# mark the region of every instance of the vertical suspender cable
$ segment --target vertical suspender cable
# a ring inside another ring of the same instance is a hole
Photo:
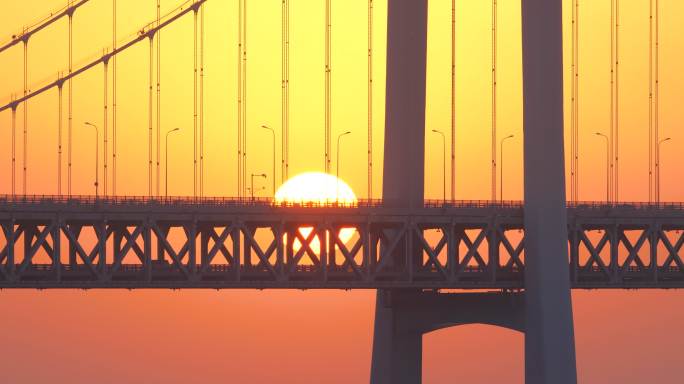
[[[575,118],[576,120],[575,111],[575,83],[574,79],[575,75],[575,59],[576,51],[575,53],[576,25],[576,15],[575,0],[573,0],[571,7],[572,8],[571,21],[572,30],[571,35],[571,90],[570,123],[570,136],[571,140],[570,163],[570,200],[574,202],[575,164],[574,158],[575,150]]]
[[[202,4],[199,11],[200,13],[200,72],[199,95],[199,123],[200,131],[199,135],[200,145],[200,196],[204,197],[204,80],[204,7]]]
[[[237,174],[237,190],[239,198],[243,196],[242,169],[242,164],[243,160],[242,153],[242,106],[243,100],[242,89],[242,46],[243,38],[242,34],[243,28],[243,0],[238,0],[238,56],[237,65],[238,69],[237,86],[238,90],[237,101],[238,106],[237,115],[237,125],[238,129],[237,144],[237,153],[238,157],[237,166],[238,169]]]
[[[325,7],[325,172],[330,174],[331,160],[330,155],[331,147],[331,0],[326,0]]]
[[[116,63],[117,57],[113,54],[112,61],[112,126],[112,195],[116,195],[116,137],[117,139],[116,130],[116,105],[117,101],[116,90]],[[116,0],[113,0],[113,20],[112,49],[116,51]]]
[[[648,156],[648,182],[649,180],[648,188],[648,202],[653,203],[653,126],[653,0],[649,0],[649,92],[649,113],[648,136],[649,143]]]
[[[373,0],[368,0],[368,71],[368,104],[367,108],[368,114],[368,176],[367,185],[368,189],[367,194],[368,199],[373,199],[373,114]]]
[[[281,139],[282,143],[281,154],[281,181],[283,184],[288,177],[289,164],[288,159],[289,135],[289,0],[282,0],[281,42],[281,82],[282,94],[281,117],[282,135]]]
[[[28,99],[25,99],[23,103],[23,176],[23,194],[26,195],[27,191],[27,172],[28,164],[27,165],[28,156]],[[28,92],[28,37],[25,36],[23,41],[24,55],[24,73],[23,77],[24,85],[24,97],[26,97]]]
[[[160,40],[161,30],[157,30],[156,35],[156,55],[157,59],[156,76],[156,133],[157,137],[156,154],[156,195],[160,197],[160,162],[161,140],[160,136],[161,126],[161,102],[160,93],[161,71],[161,38]],[[157,0],[157,4],[156,8],[157,14],[157,28],[160,24],[160,0]]]
[[[242,15],[243,19],[242,28],[242,94],[242,153],[243,158],[242,165],[242,171],[243,179],[242,183],[243,187],[243,196],[246,196],[247,160],[247,0],[243,0]]]
[[[68,184],[67,182],[68,195],[71,196],[72,192],[72,154],[73,150],[72,129],[73,115],[72,110],[73,88],[71,75],[68,81],[69,85],[68,100],[68,125],[67,129],[68,141]],[[68,51],[69,57],[69,74],[72,75],[73,65],[73,16],[70,12],[68,16],[68,33],[69,47]]]
[[[152,197],[153,191],[153,167],[152,163],[153,141],[153,78],[154,56],[154,34],[150,33],[148,36],[149,44],[149,75],[148,112],[148,196]]]
[[[615,60],[615,30],[614,26],[615,22],[615,0],[611,0],[611,17],[610,26],[611,46],[610,71],[611,75],[610,82],[611,86],[610,109],[610,147],[609,151],[610,155],[610,174],[609,178],[610,188],[610,193],[611,201],[614,201],[614,139],[615,121],[614,117],[615,103],[615,70],[614,66]]]
[[[103,149],[103,160],[104,172],[103,179],[104,183],[103,186],[103,190],[104,196],[107,196],[107,183],[108,177],[107,168],[108,146],[108,73],[109,57],[106,56],[103,62],[104,74],[104,106],[103,129],[104,133],[103,140],[104,144]]]
[[[579,161],[579,136],[580,116],[579,112],[580,92],[580,86],[579,82],[580,72],[580,23],[579,0],[576,0],[575,5],[576,20],[575,57],[575,72],[574,76],[575,86],[575,152],[574,156],[575,160],[575,173],[576,177],[575,188],[575,193],[574,200],[578,202],[579,198],[580,172]]]
[[[571,117],[570,132],[571,142],[570,167],[571,176],[570,181],[570,200],[574,201],[576,173],[575,166],[575,123],[576,119],[575,110],[575,106],[576,102],[575,97],[575,75],[576,53],[576,11],[575,4],[576,0],[573,0],[572,5],[572,18],[571,23],[572,27],[571,42]]]
[[[197,119],[198,115],[197,108],[198,78],[198,49],[197,45],[198,15],[198,9],[195,7],[193,14],[194,25],[193,54],[194,65],[193,74],[193,195],[196,199],[198,195],[197,191],[198,181],[198,172],[197,150],[198,124]]]
[[[452,0],[451,5],[451,200],[455,201],[456,171],[455,153],[456,147],[456,17],[455,0]]]
[[[659,147],[658,143],[660,142],[659,127],[659,88],[660,84],[659,77],[659,68],[660,70],[659,61],[659,25],[660,23],[659,0],[655,0],[655,57],[654,61],[655,84],[654,107],[654,143],[656,146],[656,158],[658,161],[656,164],[656,185],[657,189],[656,194],[656,202],[660,203],[660,160]]]
[[[619,41],[619,25],[620,21],[619,16],[619,0],[615,0],[615,118],[614,133],[615,135],[614,140],[615,174],[614,178],[615,186],[615,202],[619,201],[619,108]]]
[[[496,202],[497,198],[496,186],[497,164],[497,149],[496,142],[497,132],[496,134],[497,126],[496,114],[497,110],[497,75],[496,71],[497,59],[497,0],[493,0],[492,5],[492,77],[492,87],[491,136],[491,151],[491,200]]]
[[[62,103],[63,98],[62,94],[63,88],[62,75],[61,72],[59,76],[58,93],[58,151],[57,174],[57,192],[58,196],[62,196],[62,138],[63,102]]]
[[[572,11],[572,59],[571,86],[572,90],[571,103],[571,201],[578,201],[579,179],[579,0],[573,0]]]
[[[11,111],[12,113],[12,196],[16,196],[16,112],[17,104],[13,104]],[[14,96],[13,99],[16,100],[16,96]]]

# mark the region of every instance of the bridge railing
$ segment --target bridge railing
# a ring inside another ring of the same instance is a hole
[[[359,199],[354,202],[338,202],[333,199],[329,200],[300,202],[296,201],[289,201],[275,202],[271,197],[203,197],[181,196],[108,196],[80,195],[39,195],[0,195],[0,204],[7,204],[16,206],[42,204],[40,203],[89,205],[93,206],[141,204],[175,206],[209,206],[242,207],[250,206],[261,207],[345,208],[364,208],[399,207],[399,204],[390,200],[376,199]],[[567,202],[567,207],[573,209],[638,209],[643,210],[666,209],[684,210],[684,202],[653,203],[643,202],[620,202],[610,203],[598,201],[579,201],[577,202]],[[519,209],[523,207],[524,202],[515,200],[493,201],[489,200],[443,200],[429,199],[424,201],[423,208],[492,208]]]

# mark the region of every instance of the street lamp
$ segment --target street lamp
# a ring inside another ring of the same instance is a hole
[[[261,128],[271,131],[272,137],[272,150],[273,148],[272,155],[272,182],[273,196],[275,196],[275,188],[276,182],[275,178],[276,172],[275,174],[276,160],[276,151],[275,132],[272,128],[266,125],[262,125]]]
[[[443,150],[443,202],[447,201],[446,200],[446,140],[445,135],[442,131],[434,129],[432,129],[432,132],[439,134],[442,138]]]
[[[99,148],[98,144],[99,140],[99,131],[98,127],[94,124],[89,122],[84,122],[84,125],[90,126],[95,128],[96,133],[95,140],[95,180],[94,184],[95,188],[95,197],[97,198],[99,195],[99,188],[98,190],[99,182]]]
[[[500,203],[503,203],[503,182],[504,166],[503,168],[504,162],[503,151],[504,147],[504,143],[507,139],[511,139],[515,135],[511,134],[501,139],[500,146],[500,168],[499,166],[500,172]]]
[[[671,141],[671,137],[667,137],[667,138],[660,140],[657,145],[656,156],[656,203],[660,203],[660,150],[661,144],[667,141]]]
[[[606,202],[609,203],[610,201],[609,191],[610,189],[609,175],[610,173],[609,168],[610,170],[610,141],[607,135],[604,134],[596,131],[595,135],[599,136],[604,138],[606,142],[606,198]]]
[[[173,128],[175,129],[170,130],[166,133],[165,140],[165,195],[168,199],[168,162],[169,164],[168,155],[168,139],[170,134],[172,133],[180,130],[180,128]]]
[[[336,164],[336,203],[339,203],[339,168],[340,162],[339,158],[340,154],[340,139],[344,136],[352,133],[350,132],[352,131],[346,131],[346,132],[339,134],[337,138],[337,143]]]
[[[251,200],[254,200],[254,177],[261,177],[265,178],[268,176],[264,173],[260,174],[251,174],[251,182],[250,186]]]

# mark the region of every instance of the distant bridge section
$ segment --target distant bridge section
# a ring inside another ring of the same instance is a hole
[[[361,201],[354,206],[320,205],[274,205],[267,200],[117,197],[113,198],[73,197],[4,197],[0,197],[0,288],[216,288],[376,289],[381,288],[441,289],[522,289],[525,269],[523,211],[521,202],[492,203],[487,201],[426,202],[422,208],[406,210],[381,201]],[[684,242],[684,205],[624,203],[618,205],[590,202],[573,204],[568,207],[569,278],[573,288],[684,288],[682,249]]]

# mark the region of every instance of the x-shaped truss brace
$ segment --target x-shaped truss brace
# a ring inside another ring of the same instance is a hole
[[[200,272],[206,272],[209,268],[216,255],[220,252],[231,266],[236,267],[235,258],[227,248],[225,244],[227,239],[236,228],[235,226],[231,225],[225,227],[219,235],[214,227],[210,227],[203,230],[208,239],[215,241],[210,250],[209,248],[205,257],[202,262]],[[236,268],[240,268],[238,264]]]
[[[102,242],[106,243],[114,229],[110,226],[106,228],[104,234],[97,232],[101,232],[96,225],[94,229],[97,235],[97,241],[92,250],[87,254],[78,240],[82,226],[77,226],[79,235],[74,234],[72,230],[72,225],[68,225],[62,222],[61,227],[62,232],[64,233],[75,252],[89,269],[92,274],[100,280],[104,278],[103,272],[99,271],[95,266],[93,262],[97,256],[104,257],[104,256],[100,251]]]
[[[600,253],[609,242],[609,231],[604,231],[602,236],[596,246],[594,246],[587,236],[585,231],[580,230],[579,233],[580,239],[580,243],[583,243],[591,255],[585,264],[579,266],[582,272],[590,271],[591,267],[595,264],[600,267],[603,273],[608,277],[611,275],[609,270],[601,258]]]
[[[516,247],[514,248],[502,229],[498,227],[497,231],[500,240],[507,252],[510,257],[506,264],[502,267],[505,269],[512,269],[515,264],[520,271],[524,270],[524,265],[521,259],[521,255],[524,250],[524,236],[520,241]]]
[[[662,266],[666,268],[671,266],[673,260],[682,271],[684,268],[684,264],[679,254],[681,249],[684,244],[684,233],[680,234],[679,238],[677,240],[674,245],[672,243],[665,234],[661,229],[658,236],[668,251],[668,256],[664,262]]]
[[[412,231],[419,240],[419,243],[421,250],[426,252],[428,256],[428,260],[424,265],[422,262],[422,254],[421,257],[421,264],[423,268],[429,268],[432,264],[445,278],[449,277],[444,265],[439,261],[438,256],[447,244],[447,237],[445,228],[438,228],[442,234],[438,243],[434,248],[429,244],[425,238],[424,232],[416,225],[412,223]]]
[[[474,241],[471,241],[464,229],[458,229],[460,239],[463,241],[467,249],[467,252],[462,261],[457,266],[455,274],[456,281],[460,277],[469,264],[472,259],[474,259],[480,268],[486,268],[486,264],[479,252],[479,248],[485,239],[487,234],[487,228],[481,228]]]

